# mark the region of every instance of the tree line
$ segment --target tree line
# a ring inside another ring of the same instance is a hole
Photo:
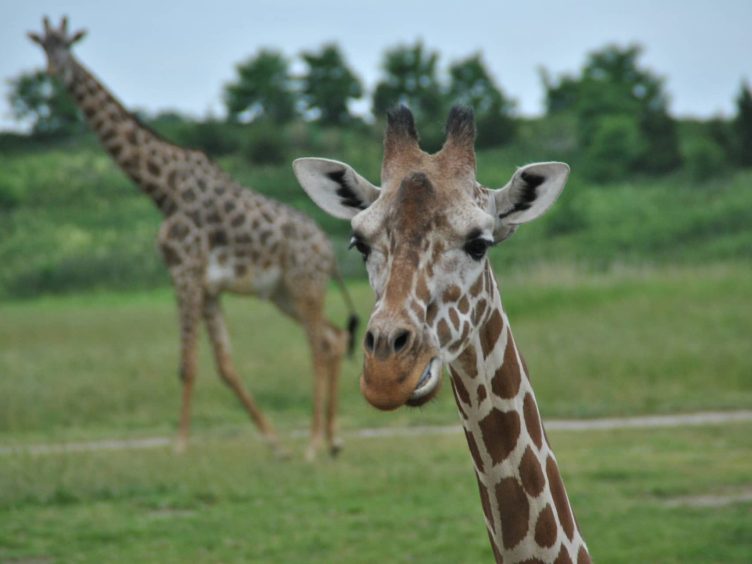
[[[607,181],[635,174],[661,174],[671,172],[684,163],[695,168],[698,176],[708,175],[719,166],[752,166],[752,93],[748,84],[743,81],[735,98],[736,113],[730,120],[716,118],[703,122],[701,135],[695,135],[687,147],[681,147],[677,122],[668,111],[669,98],[663,78],[641,64],[642,47],[609,45],[589,53],[579,71],[553,76],[543,69],[540,74],[545,94],[545,119],[573,131],[574,151],[584,173],[594,181]],[[233,150],[231,127],[253,123],[257,132],[247,154],[253,160],[266,162],[278,160],[281,154],[279,129],[300,120],[326,127],[362,129],[373,126],[351,112],[351,103],[369,95],[337,44],[331,43],[298,55],[305,69],[298,77],[291,73],[291,61],[278,50],[264,49],[237,64],[234,78],[221,90],[226,118],[201,120],[185,140],[216,154]],[[451,63],[443,75],[439,69],[439,53],[418,41],[412,45],[398,45],[384,52],[379,80],[370,94],[371,113],[378,124],[390,106],[403,102],[416,114],[426,146],[435,149],[442,139],[441,125],[450,105],[458,103],[469,105],[476,111],[479,148],[502,146],[515,140],[522,119],[515,113],[515,101],[504,92],[488,69],[480,52]],[[9,99],[16,120],[30,123],[32,136],[43,137],[72,135],[82,129],[82,117],[62,88],[42,71],[31,71],[10,81]],[[165,112],[152,118],[156,121],[189,121],[175,113]]]

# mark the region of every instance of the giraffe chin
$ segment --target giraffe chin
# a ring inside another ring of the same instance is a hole
[[[416,359],[395,359],[381,360],[366,354],[363,371],[360,381],[361,392],[370,405],[381,410],[387,411],[397,409],[403,405],[416,406],[424,404],[434,396],[439,387],[441,371],[441,361],[431,353],[422,355]]]

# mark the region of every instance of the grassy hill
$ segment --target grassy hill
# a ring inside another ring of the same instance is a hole
[[[573,163],[572,178],[559,203],[543,219],[525,227],[493,254],[497,269],[544,262],[573,262],[585,268],[605,269],[625,263],[703,263],[709,261],[749,260],[752,256],[752,171],[719,172],[719,176],[698,184],[681,172],[660,179],[644,178],[608,185],[593,185],[583,180],[577,169],[577,159],[561,141],[528,124],[514,146],[478,152],[478,179],[489,187],[503,186],[517,165],[536,160],[562,159]],[[168,285],[168,278],[153,245],[161,218],[149,200],[121,173],[91,136],[69,144],[49,147],[30,146],[1,154],[0,186],[0,299],[95,289],[140,289]],[[240,153],[222,157],[218,162],[244,184],[311,214],[334,239],[343,270],[349,276],[363,276],[359,259],[345,250],[349,224],[330,218],[318,210],[299,187],[288,163],[296,156],[317,155],[346,161],[377,183],[381,154],[380,138],[363,132],[292,129],[286,133],[290,153],[276,166],[251,165]]]

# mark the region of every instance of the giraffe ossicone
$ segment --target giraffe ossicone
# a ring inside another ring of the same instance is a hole
[[[474,465],[489,538],[496,562],[590,562],[590,557],[575,521],[553,453],[545,436],[527,370],[513,338],[487,254],[490,248],[511,236],[520,225],[538,218],[554,203],[566,184],[570,167],[560,162],[534,163],[517,169],[507,184],[493,191],[476,181],[475,128],[472,110],[455,106],[448,115],[445,144],[435,155],[421,150],[413,117],[408,108],[400,107],[388,112],[380,186],[372,184],[346,164],[328,159],[300,158],[292,164],[301,186],[320,207],[335,217],[351,220],[352,244],[363,256],[370,283],[377,296],[363,342],[364,362],[360,385],[367,402],[382,410],[427,403],[439,392],[443,367],[448,366],[452,387]]]
[[[266,440],[279,452],[278,436],[243,384],[232,362],[229,337],[219,297],[224,292],[254,295],[269,300],[303,327],[313,356],[314,382],[311,436],[306,456],[312,459],[326,438],[330,452],[335,455],[341,447],[336,431],[337,387],[341,360],[356,333],[357,321],[352,302],[336,267],[333,250],[323,231],[309,218],[283,204],[249,190],[233,180],[201,151],[182,148],[166,141],[142,124],[75,58],[70,48],[85,35],[83,31],[69,35],[66,17],[56,29],[45,17],[43,34],[29,33],[29,38],[45,50],[49,72],[61,79],[113,160],[155,204],[164,217],[157,240],[177,294],[181,331],[180,376],[183,388],[177,449],[183,450],[188,440],[192,392],[197,371],[197,337],[202,320],[212,343],[218,373],[240,401]],[[351,314],[346,331],[327,321],[323,310],[327,286],[331,277],[338,283]]]

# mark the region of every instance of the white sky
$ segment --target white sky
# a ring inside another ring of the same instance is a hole
[[[182,1],[136,0],[114,3],[103,0],[0,0],[0,76],[3,80],[0,104],[0,129],[13,128],[7,98],[9,77],[45,64],[41,50],[24,37],[27,30],[41,30],[41,15],[48,14],[55,20],[66,12],[74,29],[85,27],[90,35],[75,49],[78,56],[128,107],[150,110],[175,109],[195,116],[222,115],[221,86],[234,77],[234,65],[263,47],[279,48],[291,59],[302,50],[316,49],[326,41],[338,42],[348,61],[369,89],[378,81],[383,49],[420,39],[440,53],[442,66],[479,50],[504,92],[517,100],[520,113],[530,115],[542,112],[543,93],[537,69],[543,65],[555,74],[580,68],[587,52],[610,43],[640,42],[646,48],[642,62],[666,78],[673,113],[683,116],[731,115],[741,79],[752,79],[752,0],[548,0],[424,2],[409,0],[245,0]],[[361,102],[357,108],[367,111],[368,102]]]

